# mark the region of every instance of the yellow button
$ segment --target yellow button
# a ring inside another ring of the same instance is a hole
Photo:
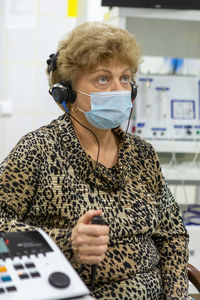
[[[5,272],[7,272],[7,268],[4,266],[0,266],[0,273]]]

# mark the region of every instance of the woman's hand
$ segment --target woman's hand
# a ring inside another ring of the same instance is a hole
[[[99,225],[91,224],[92,219],[94,216],[101,215],[102,211],[100,210],[90,210],[86,213],[81,217],[80,217],[75,227],[73,228],[71,238],[73,252],[75,261],[82,264],[97,264],[101,262],[104,258],[107,250],[107,246],[109,241],[109,227],[106,225]]]

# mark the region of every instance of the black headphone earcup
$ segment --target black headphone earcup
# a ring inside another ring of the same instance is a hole
[[[135,82],[130,82],[131,86],[131,91],[132,89],[131,94],[131,99],[134,100],[135,100],[135,99],[137,95],[137,84],[136,86]]]
[[[61,88],[63,87],[53,87],[51,92],[52,96],[56,102],[60,104],[64,101],[67,102],[65,101],[69,98],[68,95],[68,91],[65,87]]]
[[[54,84],[51,90],[50,89],[50,93],[56,102],[60,104],[64,101],[66,103],[74,103],[76,99],[76,94],[72,88],[71,84],[69,82],[61,81],[61,82]]]

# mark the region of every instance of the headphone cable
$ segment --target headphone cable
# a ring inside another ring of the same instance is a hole
[[[98,139],[95,133],[90,129],[86,126],[84,125],[79,121],[69,112],[69,115],[80,125],[86,129],[91,133],[92,133],[96,140],[98,149],[97,153],[97,157],[95,163],[94,181],[95,188],[97,189],[96,182],[96,176],[97,164],[99,160],[100,150],[100,144]]]
[[[93,131],[83,124],[78,120],[68,111],[68,114],[80,125],[86,129],[91,133],[92,133],[96,140],[98,148],[96,161],[95,162],[94,182],[94,185],[97,191],[96,178],[97,164],[98,164],[100,152],[100,144],[98,139],[96,135]],[[91,274],[90,289],[93,290],[95,284],[95,280],[97,272],[97,268],[98,266],[97,264],[93,264],[91,267]],[[127,126],[125,132],[125,134],[126,136],[129,128],[133,108],[132,106],[128,121]],[[124,181],[124,168],[122,168],[121,185],[121,187]],[[82,263],[78,271],[80,274],[83,270],[84,266]],[[121,193],[122,189],[120,189],[119,200],[121,197]]]
[[[100,148],[100,144],[98,139],[95,133],[90,129],[86,126],[84,125],[79,121],[69,112],[70,116],[80,125],[86,129],[91,133],[92,133],[95,138],[97,142],[98,149],[97,156],[95,163],[94,181],[94,185],[96,190],[99,190],[97,189],[96,180],[96,176],[97,164],[99,160]],[[97,264],[93,264],[91,267],[91,274],[90,289],[93,289],[94,287],[96,274],[97,272]],[[83,271],[84,265],[85,264],[81,264],[81,266],[79,268],[78,273],[81,273]]]

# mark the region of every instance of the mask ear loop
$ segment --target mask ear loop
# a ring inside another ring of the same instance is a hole
[[[84,95],[88,96],[89,98],[90,96],[90,102],[91,100],[91,95],[81,91],[82,90],[77,89],[77,91]],[[85,113],[85,111],[80,108],[79,107],[76,103],[77,110],[78,109],[80,112]],[[90,104],[91,106],[91,103]]]
[[[77,91],[84,95],[89,96],[90,98],[91,95],[81,91],[82,90],[77,89]]]

